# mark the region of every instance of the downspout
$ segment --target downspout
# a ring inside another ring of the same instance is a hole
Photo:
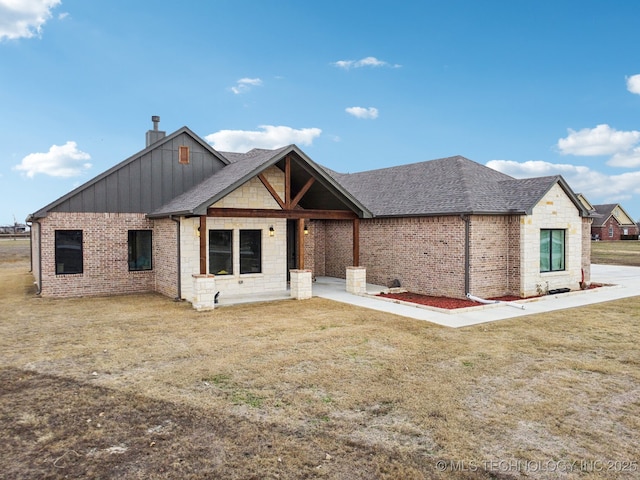
[[[175,301],[181,301],[181,246],[180,223],[180,218],[176,219],[170,214],[169,218],[176,223],[177,231],[177,296]]]
[[[460,217],[465,223],[465,245],[464,249],[465,261],[464,259],[465,267],[465,295],[470,294],[470,216],[465,214],[461,214]]]
[[[31,270],[33,272],[33,245],[32,247],[33,223],[38,225],[37,231],[38,239],[38,271],[37,288],[36,295],[40,295],[42,290],[42,244],[41,239],[42,233],[42,226],[39,221],[33,220],[31,225],[30,244]]]

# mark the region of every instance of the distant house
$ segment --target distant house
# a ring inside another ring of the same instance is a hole
[[[185,126],[168,136],[159,130],[154,116],[154,129],[147,132],[147,147],[31,215],[32,265],[40,295],[49,296],[103,295],[153,291],[192,302],[196,307],[213,307],[212,294],[230,297],[268,292],[297,291],[301,282],[312,289],[311,276],[346,277],[349,291],[360,292],[364,282],[386,285],[399,282],[406,290],[429,295],[463,297],[468,293],[483,297],[508,295],[531,296],[552,288],[578,288],[590,278],[590,216],[562,176],[516,179],[459,156],[352,174],[337,173],[315,163],[294,144],[273,150],[254,149],[246,153],[218,152]]]
[[[591,232],[593,240],[637,240],[640,233],[637,223],[627,213],[620,204],[604,204],[602,205],[593,205],[593,222],[591,226]]]
[[[26,234],[28,226],[24,224],[15,223],[12,225],[8,225],[0,226],[0,234]]]

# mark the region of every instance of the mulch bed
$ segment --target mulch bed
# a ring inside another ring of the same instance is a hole
[[[485,304],[466,299],[461,299],[445,297],[423,295],[410,292],[404,292],[400,293],[380,293],[378,296],[391,299],[428,306],[445,309],[455,309],[480,306]],[[495,300],[509,302],[523,300],[523,298],[512,296],[491,297],[487,300]],[[601,287],[606,285],[593,282],[587,288],[588,290]]]
[[[423,295],[410,292],[406,292],[402,293],[380,293],[379,296],[386,298],[398,300],[406,302],[446,309],[454,309],[479,306],[484,305],[484,304],[467,299],[461,299],[445,297]],[[521,298],[513,296],[504,296],[489,299],[489,300],[510,301],[514,301],[521,300]]]

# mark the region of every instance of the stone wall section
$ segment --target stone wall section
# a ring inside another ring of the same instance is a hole
[[[212,207],[219,208],[245,208],[250,209],[254,208],[267,209],[280,209],[280,206],[263,184],[259,178],[254,177],[212,205]],[[264,171],[264,175],[281,199],[284,199],[284,172],[273,165]]]
[[[586,231],[583,220],[579,215],[579,211],[559,185],[555,184],[539,202],[534,208],[531,215],[521,217],[521,240],[520,251],[522,260],[521,293],[523,297],[534,296],[552,289],[563,288],[578,289],[582,278],[583,256],[586,248],[583,242],[583,237]],[[562,229],[566,230],[565,251],[565,271],[540,272],[540,229]]]

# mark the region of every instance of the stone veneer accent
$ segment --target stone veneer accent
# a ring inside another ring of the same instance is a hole
[[[222,298],[223,297],[282,291],[287,290],[286,245],[286,219],[250,218],[210,218],[207,219],[207,230],[220,229],[233,231],[233,274],[227,275],[216,275],[216,284]],[[182,259],[181,268],[182,298],[189,301],[193,301],[192,275],[200,274],[200,245],[199,218],[182,218],[181,223],[181,255]],[[239,243],[239,232],[242,229],[262,230],[262,273],[240,274]],[[269,226],[274,226],[275,233],[273,237],[269,236]],[[207,251],[207,274],[209,264]],[[204,232],[207,237],[208,243],[208,232]]]
[[[292,298],[300,300],[312,298],[312,271],[307,269],[301,270],[293,269],[295,270],[290,270],[290,294]]]
[[[204,311],[213,310],[215,307],[215,298],[217,291],[216,287],[215,276],[206,274],[202,275],[198,274],[199,275],[193,275],[193,293],[192,304],[194,308],[199,311]]]
[[[549,289],[564,288],[579,289],[584,267],[583,259],[586,249],[583,239],[586,232],[585,224],[577,209],[557,183],[547,193],[534,209],[532,215],[521,217],[521,242],[520,247],[523,274],[521,278],[520,294],[524,297],[537,295],[541,291],[545,291]],[[540,229],[566,229],[565,252],[565,271],[540,273]]]
[[[351,294],[362,295],[366,294],[366,268],[361,267],[350,266],[346,268],[346,291]]]

